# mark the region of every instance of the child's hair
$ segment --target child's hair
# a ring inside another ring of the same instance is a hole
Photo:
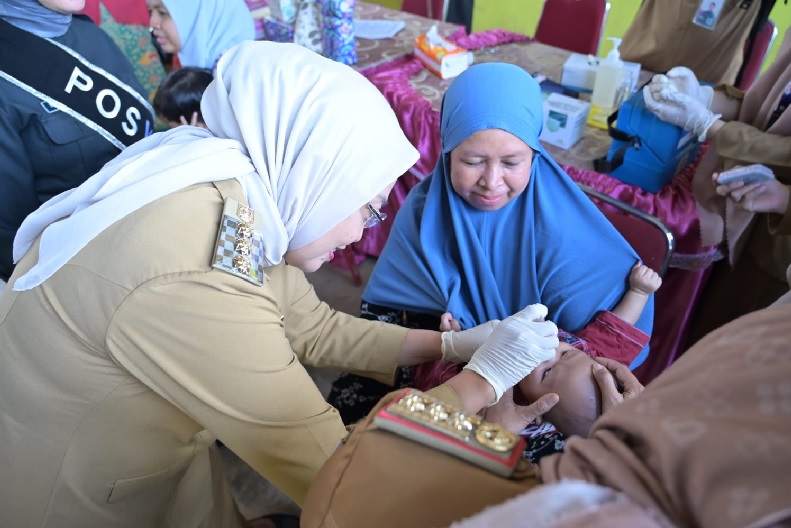
[[[597,399],[591,398],[592,399],[582,400],[573,405],[561,405],[560,402],[547,413],[543,417],[555,426],[555,428],[566,436],[578,435],[584,437],[588,436],[596,419],[601,415],[601,407]]]
[[[154,109],[161,118],[169,122],[179,122],[182,115],[188,122],[196,111],[199,121],[204,122],[200,109],[200,101],[205,90],[213,79],[211,70],[193,67],[184,67],[169,73],[159,86],[153,101]]]

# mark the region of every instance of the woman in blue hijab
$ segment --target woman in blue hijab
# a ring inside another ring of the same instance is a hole
[[[253,18],[244,0],[146,0],[151,17],[150,22],[150,29],[154,38],[162,49],[168,53],[177,53],[181,66],[213,69],[222,54],[230,48],[246,40],[255,40],[255,31]]]
[[[443,151],[433,173],[413,189],[399,211],[392,230],[362,297],[368,303],[421,313],[440,314],[449,310],[465,329],[492,319],[502,319],[531,303],[541,302],[549,308],[549,318],[568,332],[579,332],[599,311],[612,309],[628,289],[627,277],[638,256],[592,202],[545,151],[538,140],[543,124],[542,96],[537,82],[521,68],[512,64],[488,63],[469,68],[452,83],[442,101],[440,133]],[[483,131],[491,131],[524,143],[532,152],[532,159],[521,162],[530,169],[522,192],[512,197],[507,194],[492,205],[481,199],[487,194],[497,196],[499,188],[509,188],[509,157],[491,161],[467,152],[455,157],[458,148]],[[459,192],[464,183],[458,173],[469,169],[470,162],[488,166],[502,175],[498,182]],[[636,326],[650,335],[653,320],[653,303],[649,303]],[[635,360],[634,367],[645,359],[646,351]]]
[[[577,332],[590,322],[599,311],[612,309],[628,289],[629,270],[639,259],[636,253],[583,192],[545,151],[538,140],[543,124],[542,94],[536,81],[519,66],[500,63],[486,63],[471,67],[453,81],[442,101],[440,131],[442,151],[433,173],[412,189],[400,210],[363,294],[363,312],[383,313],[392,310],[437,316],[449,311],[464,330],[493,319],[502,319],[534,302],[548,306],[550,319],[567,332]],[[653,322],[653,297],[635,326],[650,335]],[[351,398],[348,391],[332,387],[339,400]],[[647,346],[630,366],[637,367],[649,353]]]

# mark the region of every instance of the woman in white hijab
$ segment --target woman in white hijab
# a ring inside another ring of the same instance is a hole
[[[255,31],[253,18],[244,0],[146,0],[150,16],[150,30],[157,43],[166,53],[177,54],[181,66],[189,66],[209,69],[213,69],[223,52],[244,41],[255,39]]]
[[[299,503],[320,466],[345,434],[344,425],[305,372],[303,364],[353,371],[391,382],[398,366],[444,357],[470,362],[471,366],[435,394],[475,412],[493,401],[530,371],[529,359],[537,353],[554,355],[557,327],[537,320],[547,314],[543,307],[529,307],[496,326],[489,324],[459,333],[408,330],[335,312],[317,298],[302,272],[316,270],[336,249],[359,239],[364,229],[384,219],[379,211],[395,181],[419,157],[401,131],[393,111],[375,87],[355,71],[293,44],[246,42],[224,53],[201,105],[208,129],[184,126],[140,140],[78,188],[55,197],[26,219],[15,241],[16,270],[0,300],[0,484],[0,516],[6,526],[121,526],[232,527],[244,525],[223,479],[213,441],[215,437]]]

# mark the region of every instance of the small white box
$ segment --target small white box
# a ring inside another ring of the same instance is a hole
[[[575,144],[583,136],[590,107],[590,103],[557,93],[550,93],[543,103],[544,125],[539,139],[549,144],[562,148],[568,148]]]
[[[585,55],[576,53],[572,53],[562,66],[561,79],[561,84],[574,90],[591,92],[593,88],[600,59],[591,55]],[[624,76],[629,75],[631,80],[630,93],[625,95],[627,97],[637,89],[641,68],[640,63],[624,62]]]

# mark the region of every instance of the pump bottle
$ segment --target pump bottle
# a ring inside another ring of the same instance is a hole
[[[622,40],[618,38],[609,38],[608,40],[613,41],[613,47],[609,52],[605,60],[600,62],[598,66],[591,98],[591,107],[587,121],[588,125],[606,129],[607,125],[606,120],[615,109],[617,103],[616,98],[623,81],[624,73],[624,64],[620,57],[619,46]]]

